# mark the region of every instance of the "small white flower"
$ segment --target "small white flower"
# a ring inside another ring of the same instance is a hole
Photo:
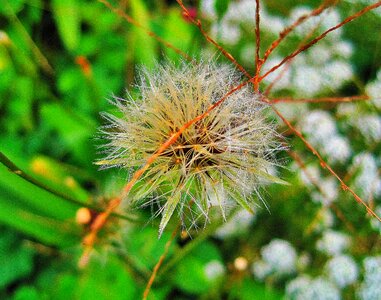
[[[286,294],[288,299],[295,300],[337,300],[341,299],[340,292],[332,283],[325,279],[319,277],[313,280],[310,279],[310,277],[303,275],[289,282],[286,287]]]
[[[317,249],[329,255],[336,255],[340,254],[346,250],[347,250],[350,244],[350,238],[346,235],[340,232],[331,230],[328,230],[323,233],[323,235],[321,239],[317,241]]]
[[[354,50],[353,49],[353,45],[349,42],[345,41],[341,41],[337,43],[336,43],[335,47],[336,51],[337,54],[343,58],[347,59],[351,57]]]
[[[323,278],[319,278],[314,279],[309,286],[309,287],[306,294],[307,298],[301,298],[299,299],[312,300],[340,300],[341,298],[340,292],[334,285],[334,284],[327,280]]]
[[[268,264],[261,260],[260,260],[253,263],[251,268],[254,275],[257,279],[263,281],[267,276],[271,274],[272,270],[272,267]]]
[[[280,276],[283,275],[292,274],[296,269],[297,255],[296,251],[292,245],[287,241],[279,239],[274,239],[267,245],[262,248],[261,252],[263,261],[268,264],[271,268],[273,273]]]
[[[336,115],[340,117],[351,117],[356,114],[358,113],[358,108],[356,103],[341,103],[337,106],[337,110]]]
[[[300,123],[300,128],[301,126],[303,132],[307,135],[312,143],[316,145],[323,145],[328,143],[332,135],[337,135],[337,130],[335,121],[333,118],[328,112],[320,110],[314,110],[309,113],[302,119]]]
[[[236,2],[231,2],[226,13],[224,17],[228,20],[238,22],[245,23],[249,25],[253,24],[255,23],[255,19],[253,13],[254,11],[255,13],[256,6],[255,1],[249,0],[244,0]]]
[[[381,223],[378,219],[374,218],[371,218],[370,223],[373,229],[378,230],[380,233],[381,235]],[[377,215],[380,216],[381,216],[381,206],[377,206],[374,210]],[[380,183],[381,185],[381,182]]]
[[[361,133],[365,138],[368,143],[376,143],[380,141],[381,139],[381,118],[376,114],[370,114],[366,115],[362,115],[357,118],[353,121],[354,125],[358,128]]]
[[[347,255],[341,255],[334,257],[328,261],[325,268],[331,281],[333,281],[339,288],[343,288],[355,282],[359,275],[359,271],[356,263],[353,258]]]
[[[381,109],[381,79],[378,79],[378,80],[371,82],[366,86],[366,92],[371,98],[372,103],[379,109]],[[380,74],[381,74],[381,72],[377,73]]]
[[[200,9],[203,15],[207,18],[211,19],[215,19],[217,16],[215,9],[215,1],[217,0],[202,0],[200,4]]]
[[[381,256],[377,256],[373,257],[369,257],[365,258],[363,263],[365,271],[365,275],[364,275],[366,283],[367,282],[378,284],[380,284],[381,280]]]
[[[378,168],[377,164],[376,159],[371,153],[364,152],[357,155],[354,160],[352,167],[356,170],[356,175],[353,184],[354,188],[359,191],[360,196],[362,196],[366,201],[371,195],[378,196],[381,194],[380,178],[378,172]]]
[[[312,187],[314,186],[314,182],[319,182],[320,180],[320,170],[317,166],[313,165],[309,165],[304,169],[306,170],[300,169],[300,175],[302,182],[306,185],[310,187]],[[312,179],[313,181],[313,182],[311,181]]]
[[[255,215],[247,211],[248,210],[241,209],[227,222],[220,227],[218,229],[215,234],[215,237],[222,239],[237,235],[247,230],[248,227],[252,224],[255,219]]]
[[[318,44],[308,50],[308,58],[312,61],[317,65],[326,64],[328,60],[332,57],[332,53],[331,48],[326,45],[322,44]]]
[[[342,85],[353,77],[353,71],[351,65],[344,61],[336,60],[330,62],[322,68],[322,73],[326,75],[326,79],[325,84],[330,87],[334,89],[339,89]]]
[[[296,300],[300,300],[307,299],[305,296],[307,296],[307,290],[308,290],[312,280],[309,276],[305,275],[301,275],[288,282],[286,286],[286,294],[288,299]]]
[[[316,94],[321,90],[323,83],[321,73],[313,66],[304,66],[302,65],[294,70],[295,74],[293,80],[296,90],[300,93],[306,96],[312,96]]]
[[[323,150],[327,157],[329,162],[336,163],[336,162],[343,163],[347,161],[350,156],[352,151],[351,150],[350,145],[347,139],[344,137],[337,135],[332,135],[328,142],[323,146]]]
[[[241,31],[239,27],[239,25],[229,22],[224,18],[220,23],[214,23],[212,26],[211,33],[212,31],[212,36],[219,39],[220,40],[224,43],[229,45],[233,45],[237,43],[241,37]]]
[[[219,278],[223,277],[226,271],[224,265],[219,261],[217,260],[213,260],[209,262],[204,266],[204,272],[207,279],[212,282],[219,279]]]
[[[380,300],[381,298],[381,256],[374,257],[367,257],[363,263],[365,271],[364,274],[364,281],[361,285],[358,295],[361,300]]]
[[[319,24],[319,18],[309,17],[302,25],[295,28],[295,33],[303,37],[304,37],[306,33],[310,32],[312,30]],[[300,6],[293,8],[291,12],[290,13],[290,20],[289,25],[290,25],[296,21],[296,20],[305,15],[307,15],[311,12],[311,8],[304,6]]]
[[[338,195],[338,186],[337,181],[336,179],[332,177],[328,177],[321,180],[320,185],[322,192],[317,193],[313,193],[312,196],[313,201],[316,202],[320,203],[325,206],[329,206],[331,203],[335,201]]]

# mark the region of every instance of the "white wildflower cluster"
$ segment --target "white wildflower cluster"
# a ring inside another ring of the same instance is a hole
[[[364,280],[360,288],[358,295],[361,300],[380,300],[381,298],[381,256],[377,256],[375,257],[368,257],[363,261],[364,269]]]
[[[324,206],[328,206],[337,199],[338,195],[339,188],[338,183],[336,179],[332,177],[327,177],[320,180],[319,185],[321,191],[315,191],[311,193],[311,197],[313,201],[317,203],[321,203]]]
[[[370,222],[371,222],[371,225],[373,229],[379,231],[380,235],[381,233],[381,222],[377,219],[376,218],[372,218]],[[380,216],[381,216],[381,205],[378,205],[374,210],[377,215]]]
[[[204,266],[204,273],[208,281],[213,282],[223,277],[226,272],[225,266],[219,261],[217,260],[213,260],[209,262]]]
[[[371,146],[381,141],[381,118],[378,114],[374,113],[368,114],[356,114],[358,115],[349,119],[351,125],[359,130],[361,134],[364,138],[366,143]]]
[[[323,154],[325,154],[330,162],[335,163],[343,163],[347,161],[351,154],[352,150],[347,139],[339,134],[334,118],[328,112],[321,110],[313,110],[306,114],[299,123],[302,131],[307,137],[311,144],[321,150]]]
[[[316,248],[320,251],[326,254],[334,256],[342,253],[348,249],[350,245],[351,241],[349,236],[341,232],[330,230],[326,230],[323,234],[321,238],[317,241]]]
[[[252,12],[255,11],[256,6],[255,1],[247,0],[243,0],[241,1],[233,1],[229,3],[229,6],[225,14],[220,21],[213,23],[211,32],[213,37],[218,39],[228,45],[234,45],[241,39],[244,27],[251,28],[255,22]],[[285,27],[285,21],[283,18],[267,14],[263,6],[261,8],[261,18],[262,20],[261,25],[262,29],[277,34]],[[217,14],[215,10],[215,6],[216,0],[202,0],[200,6],[203,16],[213,21],[217,21]],[[253,55],[249,56],[253,58]]]
[[[330,259],[327,263],[325,267],[329,279],[336,284],[336,286],[340,288],[344,288],[349,285],[355,282],[359,275],[359,271],[358,267],[356,263],[352,257],[347,255],[339,255]]]
[[[341,87],[344,83],[352,79],[353,75],[352,67],[348,61],[353,52],[353,46],[348,42],[343,39],[341,30],[339,29],[334,31],[318,44],[311,48],[306,52],[301,53],[293,59],[291,65],[284,66],[269,75],[265,81],[270,82],[274,81],[282,73],[281,79],[276,81],[273,91],[284,89],[290,89],[297,93],[298,97],[311,97],[330,90],[336,90]],[[303,38],[313,31],[320,33],[336,25],[340,22],[340,16],[337,10],[331,9],[326,11],[320,16],[310,17],[300,26],[296,27],[295,34]],[[290,18],[287,25],[290,25],[299,18],[310,13],[311,9],[304,6],[300,6],[293,9],[290,14]],[[283,55],[271,58],[266,64],[268,69],[277,64],[282,60]]]
[[[215,238],[216,237],[220,239],[223,239],[235,236],[241,234],[246,231],[247,231],[248,227],[253,223],[256,217],[256,215],[251,213],[246,210],[242,209],[240,209],[234,216],[220,227],[218,229],[215,234]]]
[[[333,176],[326,177],[322,177],[320,170],[316,165],[307,165],[305,169],[298,168],[300,178],[304,185],[312,189],[311,198],[313,202],[322,204],[322,205],[327,207],[333,202],[337,199],[339,192],[339,186],[337,181]],[[318,185],[319,189],[317,190],[314,185]],[[329,217],[327,220],[333,219]],[[328,223],[332,225],[330,220]]]
[[[265,246],[261,249],[261,253],[262,259],[253,263],[252,268],[253,274],[257,279],[262,280],[266,277],[270,275],[277,277],[283,277],[292,274],[296,271],[297,258],[297,254],[295,248],[287,241],[280,239],[273,239],[269,244]]]
[[[355,156],[352,164],[350,169],[354,174],[353,184],[352,182],[353,187],[360,195],[366,201],[371,197],[377,197],[381,196],[381,180],[380,175],[378,171],[378,167],[376,157],[372,154],[367,152],[363,152]]]
[[[328,35],[316,45],[307,51],[299,54],[293,61],[292,65],[283,66],[287,69],[281,68],[265,78],[265,82],[269,83],[277,79],[272,91],[290,89],[297,92],[298,96],[311,97],[327,91],[336,90],[353,77],[353,71],[349,60],[353,52],[353,46],[343,38],[341,27]],[[240,43],[240,58],[244,64],[252,65],[255,51],[255,46],[252,39],[246,39],[244,34],[252,33],[252,29],[255,24],[255,17],[253,13],[257,7],[254,0],[231,1],[226,12],[221,19],[217,21],[217,14],[215,8],[216,0],[202,0],[200,7],[203,17],[212,21],[211,36],[226,45],[234,46]],[[313,8],[303,6],[298,6],[292,9],[288,17],[275,15],[268,12],[262,2],[261,9],[261,30],[275,39],[282,31],[301,17],[310,14]],[[341,17],[337,9],[331,8],[324,11],[321,15],[310,17],[294,30],[292,35],[301,40],[307,35],[312,32],[319,34],[340,23]],[[264,66],[269,69],[279,63],[290,50],[286,50],[284,53],[271,57]],[[282,71],[282,77],[279,76]]]
[[[372,103],[379,109],[381,109],[381,69],[380,69],[377,74],[376,79],[370,82],[366,85],[366,92],[371,98]]]
[[[341,299],[340,291],[333,283],[328,280],[324,278],[320,277],[313,279],[306,275],[301,275],[288,283],[286,286],[286,295],[288,299],[293,300],[337,300]]]

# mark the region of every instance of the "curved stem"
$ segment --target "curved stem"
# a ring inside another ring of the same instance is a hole
[[[39,188],[44,190],[58,197],[79,207],[85,207],[90,209],[94,211],[102,213],[102,210],[92,205],[84,203],[76,199],[71,197],[68,195],[54,189],[37,180],[28,174],[23,171],[15,164],[3,153],[0,150],[0,163],[7,167],[9,171],[20,177]],[[113,213],[112,216],[132,222],[136,222],[136,219],[128,216],[115,213]]]

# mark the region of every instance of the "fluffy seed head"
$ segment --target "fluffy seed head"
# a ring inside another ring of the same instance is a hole
[[[224,217],[227,206],[235,201],[248,210],[253,212],[253,193],[258,195],[258,189],[265,181],[282,182],[268,173],[269,169],[274,163],[274,152],[281,148],[274,125],[266,121],[264,113],[266,105],[262,102],[259,94],[254,93],[250,86],[245,86],[230,96],[219,106],[180,134],[178,139],[159,155],[128,196],[130,202],[144,206],[155,202],[159,205],[162,216],[159,232],[161,234],[176,209],[184,225],[195,226],[201,220],[207,220],[211,206],[219,206]],[[183,63],[179,68],[169,64],[156,67],[153,72],[142,70],[138,87],[140,94],[139,100],[128,93],[127,99],[114,98],[113,102],[123,114],[120,118],[105,112],[104,116],[110,124],[100,130],[109,141],[104,147],[106,157],[96,163],[106,168],[115,166],[132,169],[141,167],[172,134],[179,130],[183,125],[203,113],[240,82],[240,76],[228,66],[222,66],[212,62],[194,64]]]

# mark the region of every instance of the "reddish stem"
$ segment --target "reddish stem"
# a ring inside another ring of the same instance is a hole
[[[278,64],[272,68],[262,76],[258,80],[261,81],[271,73],[276,70],[280,67],[285,63],[302,52],[308,49],[322,39],[328,34],[333,31],[337,29],[359,17],[369,11],[377,8],[381,6],[381,0],[376,3],[368,6],[353,15],[352,15],[337,25],[332,27],[308,43],[302,46],[286,57]]]
[[[333,103],[344,102],[365,101],[370,99],[370,97],[366,95],[357,95],[355,96],[335,97],[326,97],[314,99],[302,98],[298,99],[288,98],[289,97],[284,98],[270,99],[268,100],[273,104],[285,102],[288,103],[314,103],[329,102]]]
[[[127,14],[122,10],[118,8],[113,7],[109,1],[105,0],[99,0],[97,1],[103,4],[113,12],[125,19],[127,22],[145,31],[148,35],[156,40],[160,43],[171,49],[189,61],[192,61],[192,58],[184,52],[165,40],[160,37],[150,30],[146,28],[137,21]]]

